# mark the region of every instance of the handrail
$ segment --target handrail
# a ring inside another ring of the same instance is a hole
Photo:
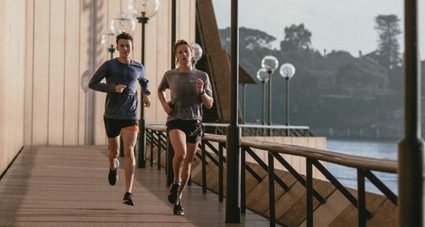
[[[397,173],[397,162],[392,160],[379,159],[366,157],[362,157],[344,154],[324,149],[320,149],[300,146],[296,145],[291,145],[273,142],[265,141],[261,141],[249,138],[250,139],[241,137],[241,145],[244,146],[251,147],[264,150],[267,150],[279,153],[300,156],[312,159],[334,163],[355,168],[359,168],[368,169],[374,171],[378,171],[390,173]],[[205,139],[212,141],[219,142],[226,142],[226,136],[222,135],[209,134],[205,134]]]
[[[242,135],[249,136],[265,136],[266,134],[269,136],[311,136],[313,135],[310,130],[310,127],[306,126],[286,125],[270,125],[248,124],[240,124],[239,126],[242,130]],[[207,130],[205,131],[212,133],[208,129],[212,128],[219,129],[225,129],[230,125],[226,123],[202,123]],[[165,125],[165,123],[159,122],[150,122],[146,123],[153,127],[159,127]]]
[[[264,150],[267,150],[285,154],[289,154],[333,163],[351,167],[355,168],[368,169],[374,171],[378,171],[390,173],[397,173],[398,168],[397,166],[397,162],[392,160],[380,159],[366,157],[362,157],[351,155],[344,154],[324,149],[320,149],[295,145],[282,144],[280,143],[265,141],[261,141],[250,139],[244,139],[242,136],[241,141],[241,145],[248,146]],[[212,140],[220,135],[213,135],[215,136],[210,138],[208,134],[208,139]]]
[[[269,125],[251,124],[240,124],[239,127],[242,128],[252,128],[271,129],[293,129],[308,130],[311,129],[307,126],[295,126],[279,125],[275,124],[273,125]],[[225,128],[229,126],[229,124],[221,123],[203,123],[204,126],[209,127],[221,127]]]
[[[271,129],[293,129],[308,130],[311,129],[307,126],[294,126],[280,125],[274,124],[276,125],[269,125],[251,124],[240,124],[239,127],[244,128],[252,128]],[[219,127],[226,128],[230,125],[229,124],[223,123],[203,123],[204,126],[209,127]],[[147,127],[149,124],[149,127],[160,127],[165,125],[165,123],[155,122],[147,122]]]
[[[397,161],[357,156],[339,153],[333,151],[295,145],[291,145],[266,141],[261,141],[249,138],[241,137],[241,145],[279,153],[305,157],[307,158],[320,160],[355,168],[368,169],[374,171],[378,171],[390,173],[397,173],[398,169]],[[226,136],[206,133],[204,139],[212,141],[226,143]],[[165,126],[148,125],[145,127],[159,131],[165,131]]]

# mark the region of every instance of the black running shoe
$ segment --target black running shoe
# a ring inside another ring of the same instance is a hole
[[[123,198],[124,202],[124,204],[131,205],[129,206],[134,206],[135,204],[133,198],[133,194],[129,192],[126,192]]]
[[[171,204],[175,204],[177,202],[178,196],[178,191],[180,187],[180,184],[174,183],[171,186],[170,191],[168,195],[168,200]]]
[[[174,215],[178,215],[183,216],[185,213],[185,211],[183,207],[182,206],[181,200],[179,199],[178,199],[174,206],[174,211],[173,209]]]
[[[115,166],[115,170],[109,169],[108,180],[110,185],[115,185],[118,179],[118,175],[117,171],[119,166],[119,162],[116,158],[114,161]]]

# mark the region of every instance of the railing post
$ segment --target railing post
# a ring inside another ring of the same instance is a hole
[[[238,48],[239,44],[238,7],[238,0],[231,0],[231,52],[230,56],[231,80],[231,86],[229,98],[230,98],[230,122],[227,133],[226,156],[226,200],[225,223],[240,223],[240,128],[238,125],[238,97],[239,71],[239,53]]]
[[[158,136],[158,142],[157,140],[158,144],[158,147],[157,152],[158,150],[157,155],[158,153],[157,160],[157,169],[160,170],[161,166],[161,139],[162,133],[159,131],[157,132]]]
[[[404,3],[404,60],[404,112],[404,137],[399,143],[398,162],[399,170],[398,168],[399,178],[398,182],[399,194],[398,208],[399,214],[399,227],[410,226],[424,226],[424,185],[424,144],[421,135],[421,79],[419,51],[419,13],[418,0],[405,0]]]
[[[201,153],[202,171],[202,189],[203,193],[206,193],[207,191],[207,187],[206,170],[206,156],[205,151],[206,153],[205,147],[205,143],[203,139],[201,142]]]
[[[269,150],[268,153],[268,166],[269,186],[269,203],[270,223],[270,227],[274,227],[275,225],[276,220],[275,209],[275,190],[274,183],[275,179],[274,168],[274,158],[271,152]]]
[[[307,218],[306,217],[307,223],[307,227],[313,227],[313,178],[312,169],[313,165],[311,159],[307,158],[306,159],[306,191],[307,193],[306,198],[307,208],[306,212]]]
[[[361,227],[365,227],[366,225],[366,210],[365,195],[366,197],[365,190],[365,178],[362,169],[357,169],[357,186],[358,196],[357,200],[358,204],[357,209],[358,207],[358,226]]]
[[[167,182],[167,186],[171,185],[174,179],[173,170],[173,160],[174,152],[171,143],[169,139],[169,136],[167,136],[167,155],[166,164]]]
[[[244,214],[246,213],[246,186],[245,175],[246,167],[245,169],[246,161],[246,156],[245,151],[242,147],[241,149],[241,213]]]
[[[152,168],[153,164],[153,155],[154,145],[155,137],[154,139],[155,132],[152,130],[150,130],[146,129],[146,133],[148,137],[149,134],[151,139],[149,140],[150,148],[150,165]]]
[[[224,196],[224,183],[223,166],[223,159],[224,161],[223,152],[223,144],[221,143],[219,143],[219,148],[218,152],[219,160],[219,201],[222,202],[223,202]]]

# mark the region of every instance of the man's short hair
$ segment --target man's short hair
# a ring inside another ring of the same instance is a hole
[[[124,32],[120,33],[120,34],[116,36],[116,42],[118,45],[118,40],[121,39],[130,40],[132,44],[133,42],[133,38],[131,34]]]

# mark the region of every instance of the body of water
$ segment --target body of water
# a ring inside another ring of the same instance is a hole
[[[327,149],[336,152],[352,155],[391,160],[397,160],[398,142],[396,141],[368,141],[346,140],[337,140],[327,139]],[[356,189],[357,187],[357,173],[355,169],[330,163],[325,164],[330,171],[344,186]],[[373,173],[392,191],[397,194],[397,184],[398,178],[397,174],[392,174],[373,171]],[[372,192],[382,194],[377,188],[366,179],[366,190]]]

